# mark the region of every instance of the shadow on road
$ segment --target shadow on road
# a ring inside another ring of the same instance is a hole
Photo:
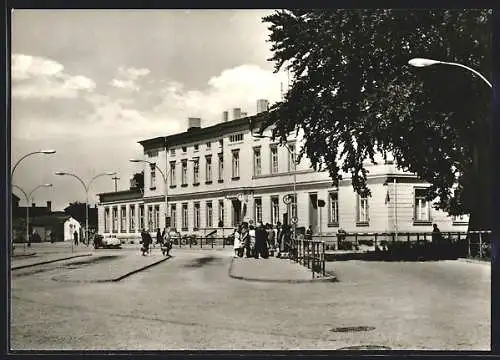
[[[333,254],[335,253],[325,254],[325,261],[344,261],[355,260],[368,261],[401,262],[401,261],[408,262],[436,261],[447,260],[454,260],[458,259],[458,256],[453,256],[449,254],[409,254],[400,253],[378,252],[373,251],[371,252],[347,253],[343,253]]]
[[[217,257],[211,256],[208,256],[204,257],[198,258],[185,265],[184,266],[184,267],[189,268],[198,268],[207,265],[217,263],[222,263],[222,259]]]

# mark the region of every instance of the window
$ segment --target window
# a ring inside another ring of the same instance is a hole
[[[150,165],[150,189],[152,190],[156,188],[156,167],[154,163],[153,163],[151,164]]]
[[[151,232],[153,231],[153,208],[152,206],[148,206],[148,231]]]
[[[292,202],[291,203],[287,205],[287,212],[290,218],[290,219],[297,216],[296,205],[295,197],[294,194],[289,194],[291,195],[287,195],[292,199]]]
[[[158,156],[158,150],[150,150],[146,152],[146,153],[149,158],[156,157]]]
[[[271,197],[271,224],[276,225],[276,224],[279,220],[279,199],[276,195],[276,197]]]
[[[213,210],[212,203],[211,201],[207,201],[206,204],[206,227],[209,228],[213,227]]]
[[[183,231],[187,231],[188,227],[188,205],[187,203],[183,203],[182,206],[182,215],[181,213],[182,218],[182,222],[181,226]]]
[[[182,146],[182,152],[185,153],[187,152],[187,147],[186,146]]]
[[[153,227],[155,230],[159,228],[160,226],[160,207],[159,205],[155,205],[154,208],[154,227]]]
[[[113,207],[112,210],[112,232],[117,232],[118,230],[118,211],[117,207]]]
[[[170,155],[173,156],[177,155],[176,154],[176,153],[175,149],[171,149],[170,151]]]
[[[170,180],[170,185],[171,187],[176,186],[176,163],[177,162],[174,161],[170,162],[170,172],[169,176]]]
[[[208,156],[206,156],[206,183],[212,183],[212,156],[210,155]]]
[[[135,204],[129,206],[129,231],[131,232],[135,232],[136,230],[135,215],[136,217],[135,210]]]
[[[262,199],[260,198],[255,198],[254,201],[254,217],[257,223],[258,222],[262,222]]]
[[[120,213],[120,231],[122,232],[126,232],[126,206],[121,206]]]
[[[193,225],[194,229],[199,229],[200,227],[200,204],[199,202],[195,202],[194,205],[194,210],[193,214],[194,216],[193,221],[194,219],[194,223]]]
[[[464,225],[468,224],[469,219],[469,215],[468,215],[462,214],[464,215],[460,215],[452,216],[453,224],[454,225]]]
[[[182,167],[181,178],[182,186],[187,186],[187,160],[182,160]]]
[[[239,133],[241,134],[230,135],[229,138],[229,142],[232,143],[236,142],[243,141],[243,133]]]
[[[206,145],[206,149],[211,149],[211,142],[207,142]]]
[[[288,161],[288,172],[294,171],[295,170],[294,165],[295,167],[295,144],[288,144],[288,154],[289,152]]]
[[[199,151],[199,144],[195,144],[194,147],[194,151]]]
[[[218,180],[219,182],[223,182],[223,155],[224,154],[220,153],[218,155]]]
[[[235,180],[239,179],[239,150],[233,150],[232,153],[232,176],[233,180]]]
[[[414,188],[414,218],[416,222],[430,222],[430,204],[426,199],[427,191],[429,191],[425,188]]]
[[[223,200],[219,200],[219,206],[218,219],[219,227],[223,227],[224,225],[224,202]]]
[[[110,211],[109,207],[107,207],[105,208],[104,217],[104,232],[109,232],[110,218]]]
[[[330,191],[332,192],[329,192],[328,202],[329,200],[328,207],[329,211],[328,212],[328,224],[333,225],[338,225],[339,220],[338,215],[338,191]]]
[[[193,160],[193,183],[194,185],[198,185],[199,183],[199,159],[197,158]]]
[[[357,221],[358,225],[364,225],[368,224],[369,220],[369,216],[368,199],[367,197],[363,197],[358,195],[357,198],[358,198],[357,205]]]
[[[141,205],[139,207],[139,227],[141,230],[145,228],[144,223],[144,207],[145,206]]]
[[[177,224],[176,217],[176,204],[171,204],[170,207],[170,215],[171,221],[170,226],[175,229],[177,228],[176,225]]]
[[[258,176],[261,175],[261,148],[259,147],[255,147],[254,150],[254,162],[253,160],[254,168],[254,176]]]
[[[272,146],[271,149],[271,173],[274,174],[278,173],[278,150],[277,146]]]

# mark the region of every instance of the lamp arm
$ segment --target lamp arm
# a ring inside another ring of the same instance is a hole
[[[469,67],[459,63],[449,62],[440,62],[440,63],[448,65],[460,67],[470,71],[480,78],[491,88],[492,88],[492,85],[482,74],[475,70]]]

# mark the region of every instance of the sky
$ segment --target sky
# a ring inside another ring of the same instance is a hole
[[[267,99],[272,103],[281,99],[281,82],[286,83],[286,74],[273,72],[275,64],[267,60],[272,56],[267,25],[261,19],[272,10],[14,10],[12,14],[11,85],[11,162],[12,166],[25,154],[43,149],[56,149],[56,155],[37,154],[24,159],[16,169],[12,182],[28,193],[39,185],[52,183],[54,187],[40,188],[33,194],[33,199],[39,207],[52,200],[52,209],[63,210],[71,201],[85,202],[85,189],[76,179],[66,176],[54,176],[55,171],[71,172],[87,182],[95,175],[109,171],[118,173],[118,190],[127,190],[133,174],[141,170],[141,165],[128,162],[130,158],[143,158],[143,151],[137,141],[186,131],[188,117],[201,117],[203,127],[222,122],[222,112],[237,107],[251,115],[255,114],[257,99]],[[114,181],[109,177],[99,177],[90,187],[89,200],[92,205],[98,201],[97,193],[114,191]],[[14,193],[21,197],[21,207],[26,203],[21,192],[14,188]]]

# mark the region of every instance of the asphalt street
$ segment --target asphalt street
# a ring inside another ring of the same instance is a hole
[[[327,267],[337,275],[339,282],[287,284],[281,283],[251,282],[230,278],[227,273],[232,260],[232,251],[190,250],[174,250],[170,259],[118,282],[110,283],[73,283],[53,280],[68,270],[63,266],[51,264],[12,272],[11,350],[115,350],[300,349],[337,349],[353,346],[379,346],[395,350],[410,349],[435,350],[490,350],[490,269],[488,265],[452,261],[430,262],[373,262],[351,261],[329,263]],[[126,252],[130,256],[138,256],[135,251],[121,250],[100,250],[101,254]],[[98,271],[99,265],[86,264],[87,272]],[[248,261],[267,261],[262,259]]]

